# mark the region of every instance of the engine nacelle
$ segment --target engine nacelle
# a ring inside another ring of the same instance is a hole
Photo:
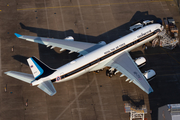
[[[106,42],[105,41],[101,41],[97,44],[104,45],[106,45]]]
[[[145,73],[143,73],[143,74],[147,80],[149,80],[155,77],[156,74],[154,70],[150,69],[150,70],[145,71]]]
[[[144,57],[140,57],[134,60],[137,65],[139,68],[145,65],[146,63],[146,59]]]

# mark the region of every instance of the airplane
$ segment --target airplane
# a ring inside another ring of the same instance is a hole
[[[58,39],[39,37],[32,36],[22,35],[15,33],[16,37],[32,42],[34,42],[45,45],[50,48],[50,45],[52,50],[55,47],[61,48],[60,51],[69,50],[71,51],[69,53],[75,52],[79,53],[79,58],[76,59],[56,69],[52,69],[42,62],[35,57],[31,57],[27,59],[27,61],[32,72],[32,74],[30,74],[14,71],[9,71],[4,73],[8,75],[15,78],[30,84],[33,86],[36,86],[45,92],[52,97],[55,93],[56,95],[56,90],[52,84],[55,83],[64,82],[75,78],[84,74],[88,72],[101,70],[106,67],[111,67],[107,71],[106,75],[110,77],[118,72],[122,73],[120,77],[126,76],[127,77],[126,81],[132,82],[148,94],[154,91],[149,84],[147,80],[155,75],[155,73],[153,70],[149,70],[143,74],[139,68],[145,61],[143,57],[136,60],[132,59],[129,53],[132,50],[152,40],[157,37],[158,33],[162,31],[165,28],[161,24],[157,23],[152,23],[150,24],[145,24],[136,30],[108,44],[103,41],[99,42],[98,44],[75,41],[73,37],[69,36],[64,39]]]

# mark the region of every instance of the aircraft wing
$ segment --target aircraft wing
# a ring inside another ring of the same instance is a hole
[[[30,36],[22,35],[15,33],[15,35],[19,38],[24,39],[31,42],[34,42],[45,45],[48,47],[51,46],[51,49],[55,47],[61,48],[61,50],[59,51],[67,50],[65,49],[70,50],[70,53],[75,52],[79,53],[80,55],[84,55],[104,45],[105,44],[98,44],[90,43],[82,42],[74,41],[74,38],[72,37],[71,36],[64,39],[56,39],[48,38],[40,37]]]
[[[123,74],[129,79],[130,79],[130,82],[133,82],[135,84],[148,94],[152,92],[153,92],[153,90],[142,73],[141,72],[131,57],[128,52],[125,52],[111,60],[108,64],[107,62],[107,66],[112,67],[119,71]]]
[[[54,87],[52,82],[51,81],[51,80],[43,82],[37,86],[39,88],[48,94],[48,95],[52,96],[57,93],[56,92],[56,91]]]

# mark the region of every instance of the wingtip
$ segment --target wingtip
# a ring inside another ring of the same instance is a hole
[[[10,72],[11,71],[6,71],[8,72],[4,72],[4,74],[8,75]]]
[[[23,36],[17,33],[14,33],[15,36],[19,38],[19,37]]]
[[[153,89],[151,89],[148,94],[152,93],[153,91],[154,93]]]
[[[12,72],[10,71],[6,71],[8,72],[5,72],[3,73],[7,75]]]

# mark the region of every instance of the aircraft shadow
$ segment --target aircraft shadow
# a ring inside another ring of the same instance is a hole
[[[141,105],[145,105],[144,100],[143,98],[139,97],[138,99],[134,99],[132,98],[128,95],[123,95],[122,97],[123,101],[125,101],[129,103],[131,103],[131,105],[137,108],[139,108],[143,106]]]
[[[27,61],[28,57],[23,56],[19,55],[15,55],[11,57],[15,58],[14,59],[26,65],[28,65]]]

